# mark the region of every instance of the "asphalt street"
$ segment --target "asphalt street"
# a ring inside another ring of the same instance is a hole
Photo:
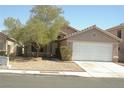
[[[124,88],[124,78],[92,78],[90,77],[91,78],[84,77],[68,76],[58,76],[42,75],[28,75],[12,74],[0,74],[0,87],[3,88]]]

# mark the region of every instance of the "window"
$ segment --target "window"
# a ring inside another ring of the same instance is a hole
[[[117,33],[117,35],[120,39],[121,37],[121,31],[120,29]]]

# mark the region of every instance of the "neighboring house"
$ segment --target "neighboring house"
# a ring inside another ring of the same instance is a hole
[[[72,51],[72,60],[77,60],[94,61],[109,61],[113,62],[111,61],[117,62],[118,60],[118,43],[120,43],[121,39],[110,33],[99,28],[94,25],[92,26],[87,28],[81,31],[76,32],[68,35],[64,37],[59,40],[60,44],[60,46],[66,45],[70,47]]]
[[[5,51],[7,53],[5,54],[15,55],[16,53],[16,44],[14,39],[10,38],[6,35],[1,32],[0,33],[0,51]]]
[[[115,26],[111,28],[105,30],[107,31],[122,39],[123,41],[121,42],[120,43],[118,49],[119,54],[118,52],[119,56],[119,60],[120,62],[124,62],[124,28],[124,24],[120,24],[120,25]]]

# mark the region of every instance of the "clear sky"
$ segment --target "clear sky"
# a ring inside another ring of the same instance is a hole
[[[124,6],[86,6],[82,5],[82,6],[77,5],[71,6],[73,5],[70,5],[66,6],[58,6],[61,7],[63,9],[64,13],[65,14],[63,14],[66,20],[69,21],[71,26],[80,30],[87,27],[92,25],[95,24],[99,27],[103,29],[106,29],[113,26],[117,25],[121,23],[124,23]],[[8,17],[12,17],[20,19],[20,20],[23,24],[28,20],[32,6],[7,6],[1,5],[0,8],[0,30],[6,29],[5,28],[3,24],[4,19]]]

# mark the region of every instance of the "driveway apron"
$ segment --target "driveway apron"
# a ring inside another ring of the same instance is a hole
[[[124,77],[124,67],[121,66],[111,62],[102,62],[88,61],[75,61],[75,63],[76,63],[88,73],[92,76],[95,77]]]

